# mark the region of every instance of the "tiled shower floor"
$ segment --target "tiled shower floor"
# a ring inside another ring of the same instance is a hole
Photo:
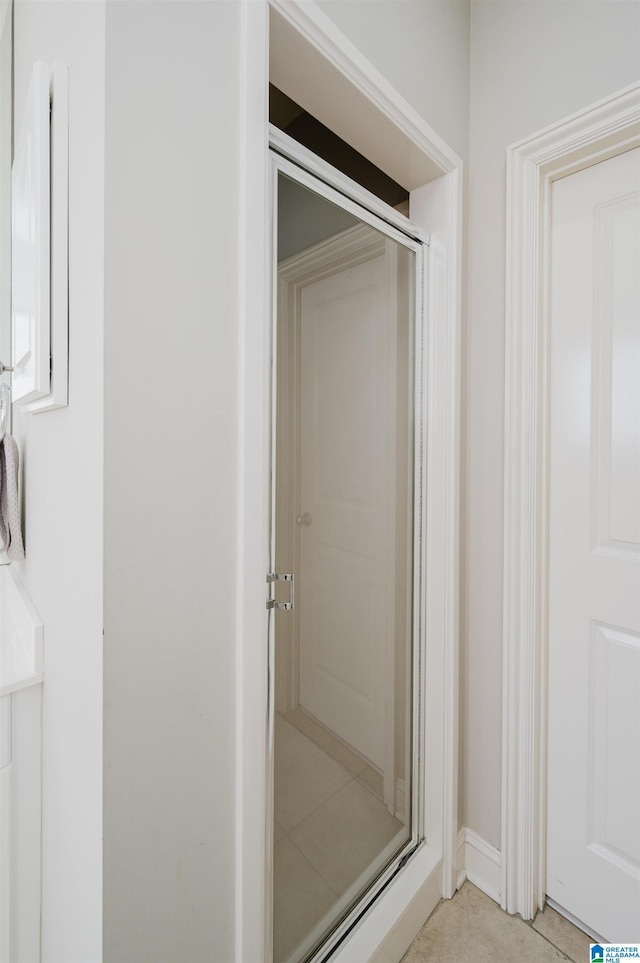
[[[350,890],[358,889],[358,880],[386,847],[392,851],[400,846],[401,839],[393,840],[404,831],[403,825],[389,813],[382,801],[382,776],[299,709],[284,716],[276,714],[275,725],[274,942],[274,963],[284,963],[338,902],[350,899]]]

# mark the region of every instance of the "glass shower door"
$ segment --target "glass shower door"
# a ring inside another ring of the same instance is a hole
[[[274,707],[273,956],[276,963],[310,958],[416,838],[414,803],[415,719],[413,637],[416,299],[418,244],[339,198],[307,177],[301,184],[290,164],[277,176],[277,316],[275,324],[274,571],[294,576],[274,594]],[[295,605],[286,608],[293,585]]]

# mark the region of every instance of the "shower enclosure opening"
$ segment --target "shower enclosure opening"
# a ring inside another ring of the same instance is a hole
[[[273,155],[276,253],[274,272],[271,571],[280,577],[273,581],[270,612],[273,760],[272,880],[273,960],[277,963],[322,959],[422,838],[417,773],[420,763],[420,674],[418,585],[421,579],[422,341],[422,245],[283,158]]]

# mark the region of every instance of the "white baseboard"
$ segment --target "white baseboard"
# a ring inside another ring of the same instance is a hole
[[[458,889],[467,879],[493,900],[500,904],[501,900],[501,853],[471,830],[465,827],[460,830],[458,837],[458,876],[457,883]]]

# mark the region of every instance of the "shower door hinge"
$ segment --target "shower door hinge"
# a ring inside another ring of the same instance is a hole
[[[269,598],[266,603],[267,609],[275,609],[279,610],[290,611],[294,609],[294,573],[285,574],[269,573],[266,577],[267,585],[277,581],[281,581],[288,582],[290,586],[290,596],[288,602],[278,602],[273,598]]]

